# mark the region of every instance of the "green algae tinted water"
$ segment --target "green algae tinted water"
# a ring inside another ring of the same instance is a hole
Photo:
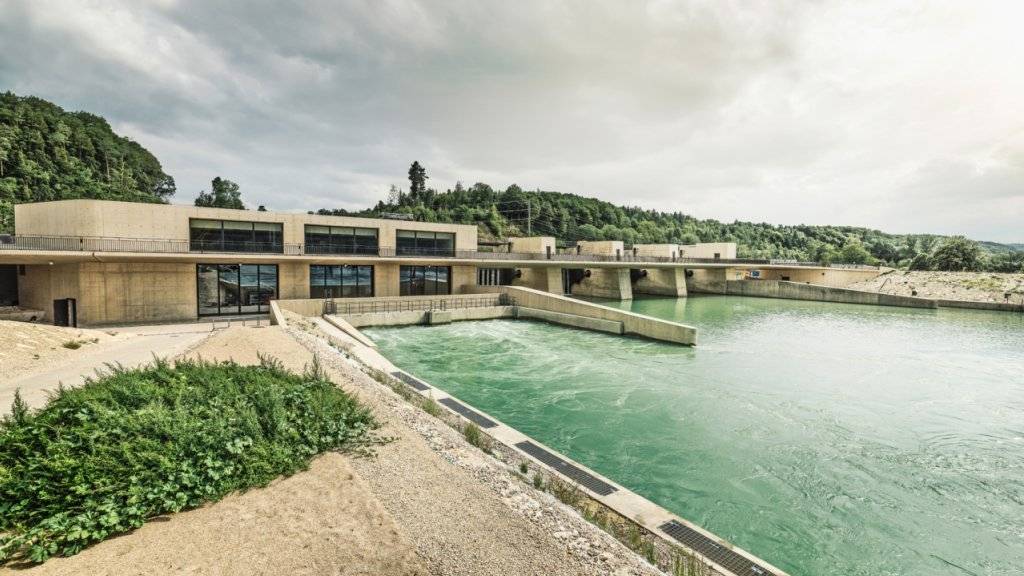
[[[466,322],[444,326],[366,329],[394,363],[795,575],[1024,575],[1024,315],[975,311],[921,310],[704,295],[687,299],[647,299],[613,305],[698,326],[700,347],[687,348],[530,322],[502,321]]]

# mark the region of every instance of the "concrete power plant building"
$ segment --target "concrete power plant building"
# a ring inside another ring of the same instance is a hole
[[[63,325],[94,325],[194,320],[201,317],[266,313],[272,299],[394,298],[475,293],[489,286],[518,285],[555,293],[622,299],[632,298],[634,293],[679,296],[732,279],[747,277],[756,269],[757,276],[840,286],[866,277],[814,265],[736,260],[736,244],[624,246],[622,242],[579,242],[575,247],[559,250],[551,237],[510,238],[504,248],[480,250],[475,226],[408,221],[89,200],[70,200],[16,205],[14,236],[0,236],[0,305],[13,304],[40,320]]]

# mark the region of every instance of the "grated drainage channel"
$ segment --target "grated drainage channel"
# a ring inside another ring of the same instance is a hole
[[[524,441],[516,444],[515,446],[540,461],[595,493],[602,496],[606,496],[618,490],[609,484],[546,450],[529,441]]]
[[[727,547],[717,543],[699,532],[690,528],[675,520],[671,520],[658,528],[687,547],[738,576],[775,576],[775,573],[763,567],[744,556]]]
[[[492,428],[498,425],[497,423],[449,397],[440,399],[439,402],[471,421],[483,428]]]
[[[430,389],[429,385],[415,377],[401,371],[394,371],[392,375],[407,384],[420,391],[425,391]]]

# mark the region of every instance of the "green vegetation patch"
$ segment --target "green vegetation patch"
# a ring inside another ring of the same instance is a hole
[[[271,359],[258,366],[242,366],[232,363],[181,362],[175,365],[157,361],[153,366],[135,370],[118,369],[77,389],[59,389],[43,409],[31,412],[17,396],[11,413],[0,422],[0,565],[14,561],[41,562],[54,555],[73,555],[94,542],[140,527],[147,519],[217,500],[234,491],[267,485],[273,479],[305,469],[315,455],[332,450],[368,451],[377,438],[372,431],[378,426],[368,409],[326,379],[316,364],[303,375],[292,374]]]

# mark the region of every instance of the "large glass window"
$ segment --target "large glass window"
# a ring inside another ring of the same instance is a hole
[[[241,252],[264,253],[283,253],[282,223],[210,220],[204,219],[190,219],[190,250],[202,252]]]
[[[455,233],[398,230],[396,239],[397,255],[440,256],[454,256],[455,250]]]
[[[305,252],[311,254],[339,254],[378,255],[378,230],[374,228],[341,227],[312,225],[305,225]]]
[[[311,265],[310,270],[310,298],[331,298],[370,297],[374,296],[373,281],[373,266],[341,265],[328,266],[322,265]]]
[[[201,316],[268,312],[270,300],[276,298],[278,285],[278,265],[258,264],[197,264],[197,286],[198,312]]]
[[[405,296],[432,295],[451,294],[451,268],[440,266],[400,266],[400,295]]]

